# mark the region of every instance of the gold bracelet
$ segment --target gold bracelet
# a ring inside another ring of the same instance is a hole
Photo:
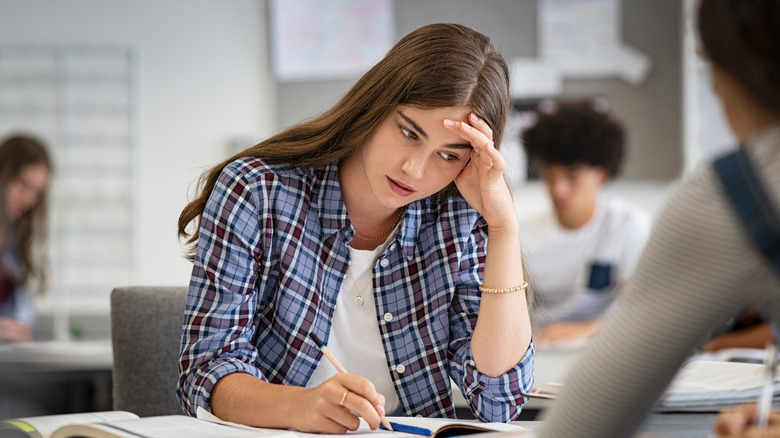
[[[523,291],[528,288],[529,284],[526,280],[521,285],[509,288],[499,289],[492,288],[488,288],[482,285],[479,286],[479,290],[483,293],[498,294],[502,294],[514,292],[519,291]]]

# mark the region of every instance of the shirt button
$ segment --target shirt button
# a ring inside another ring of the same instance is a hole
[[[395,367],[397,373],[401,374],[405,372],[405,366],[402,364],[400,364]]]
[[[418,414],[416,415],[415,416],[415,417],[420,418],[424,417],[423,416],[422,414]]]
[[[387,267],[389,264],[389,262],[386,258],[381,260],[380,265],[383,267]]]
[[[393,317],[391,313],[386,313],[383,315],[383,319],[387,322],[388,322],[392,321]]]
[[[391,245],[389,249],[391,250],[389,251],[394,251],[396,249],[397,245],[398,244],[395,243],[391,244]]]

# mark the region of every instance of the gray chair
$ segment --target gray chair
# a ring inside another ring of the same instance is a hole
[[[111,330],[113,353],[113,409],[133,412],[140,416],[183,414],[175,394],[178,378],[177,364],[181,338],[183,317],[187,291],[187,287],[119,287],[111,292]]]

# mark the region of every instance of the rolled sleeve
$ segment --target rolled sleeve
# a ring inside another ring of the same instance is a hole
[[[197,406],[210,410],[210,397],[214,386],[219,379],[231,373],[241,372],[263,379],[262,373],[255,365],[257,350],[251,341],[255,330],[254,320],[258,298],[255,283],[260,254],[258,226],[258,200],[247,187],[238,169],[228,166],[223,172],[213,190],[202,217],[197,251],[186,304],[179,365],[179,384],[177,395],[185,411],[194,416]]]
[[[462,382],[461,391],[468,402],[472,411],[480,420],[488,422],[508,422],[514,420],[519,414],[526,399],[519,394],[531,391],[533,385],[534,347],[532,342],[522,358],[515,367],[498,377],[492,378],[478,371],[469,348],[463,350],[464,358],[460,366],[456,366],[454,370],[455,382]]]

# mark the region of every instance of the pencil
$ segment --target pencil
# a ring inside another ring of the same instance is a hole
[[[311,331],[309,334],[310,337],[325,356],[336,368],[340,373],[348,373],[344,367],[340,363],[332,354],[322,341]],[[388,430],[393,431],[393,427],[384,415],[380,415],[381,422],[384,427]]]
[[[764,429],[767,427],[769,414],[771,409],[774,390],[774,382],[775,372],[778,362],[778,346],[775,342],[771,341],[767,345],[765,350],[764,371],[764,382],[758,404],[758,411],[757,428]]]
[[[431,436],[432,434],[431,430],[419,427],[402,424],[394,422],[389,422],[392,426],[394,431],[409,433],[418,435],[427,436]],[[387,427],[383,424],[379,427],[385,428]]]

